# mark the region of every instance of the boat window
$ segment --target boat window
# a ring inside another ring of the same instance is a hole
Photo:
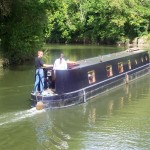
[[[120,73],[124,72],[123,63],[124,62],[120,62],[119,64],[118,62],[118,69],[119,73]]]
[[[128,60],[128,65],[129,71],[131,68],[131,62],[132,61]]]
[[[141,59],[142,64],[144,60],[142,56]]]
[[[89,71],[88,74],[88,78],[89,84],[91,84],[95,82],[96,81],[95,76],[95,71],[93,70],[94,71]]]
[[[112,65],[108,65],[106,68],[107,72],[107,76],[109,77],[113,76]]]
[[[145,58],[146,62],[148,59],[148,57],[146,55]]]
[[[137,66],[137,59],[135,59],[135,63]]]

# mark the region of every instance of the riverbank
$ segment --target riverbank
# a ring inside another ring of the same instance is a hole
[[[150,46],[150,41],[148,37],[144,38],[146,37],[142,38],[138,38],[134,39],[131,43],[129,40],[126,40],[126,42],[119,42],[115,44],[117,45],[113,45],[114,48],[115,47],[122,47],[122,49],[127,49],[133,47],[137,47],[141,49],[148,49]],[[92,44],[60,44],[56,43],[58,44],[54,43],[56,44],[48,43],[50,44],[43,44],[45,45],[41,48],[45,50],[46,50],[46,54],[45,56],[48,57],[47,55],[49,55],[49,53],[47,53],[47,51],[50,47],[51,44],[53,48],[58,47],[56,48],[64,50],[67,49],[65,50],[69,49],[66,47],[71,46],[73,46],[72,50],[73,48],[74,50],[79,46],[82,47],[82,46],[86,46],[87,48],[87,51],[85,53],[89,50],[88,49],[92,49],[90,47],[94,46],[95,48],[95,46],[98,47],[104,47],[102,46],[107,47],[112,46],[112,45],[106,45]],[[0,67],[7,67],[11,64],[9,64],[9,60],[7,59],[3,59],[1,56],[0,59]],[[33,60],[33,56],[29,59],[32,60]],[[26,63],[28,61],[30,60],[28,60],[23,62]],[[74,46],[76,45],[76,48]],[[47,59],[46,57],[45,59]]]
[[[3,67],[3,63],[4,63],[3,59],[0,59],[0,68]]]
[[[7,59],[0,58],[0,68],[4,67],[8,67],[9,65],[9,60]]]
[[[122,41],[118,41],[117,44],[119,46],[133,47],[137,47],[141,48],[148,47],[150,46],[150,35],[148,35],[146,36],[138,37],[132,40],[128,39],[126,39]]]

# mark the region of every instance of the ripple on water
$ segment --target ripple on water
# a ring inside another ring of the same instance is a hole
[[[4,127],[9,124],[20,121],[24,119],[28,118],[40,113],[44,112],[46,110],[43,110],[37,111],[36,108],[32,108],[32,109],[22,111],[16,112],[7,113],[0,115],[0,126],[3,126]]]

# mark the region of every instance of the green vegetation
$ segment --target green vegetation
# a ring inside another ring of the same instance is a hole
[[[47,18],[45,14],[45,10],[43,6],[36,0],[30,0],[32,1],[27,0],[21,1],[22,0],[17,0],[13,1],[9,0],[10,4],[8,7],[9,11],[5,13],[1,17],[2,22],[0,27],[1,29],[1,41],[2,49],[4,57],[8,58],[10,62],[10,63],[17,64],[22,62],[27,59],[34,54],[35,49],[41,46],[42,46],[44,35],[45,35],[43,31],[46,26],[46,22]],[[7,1],[3,1],[6,2],[7,5]]]
[[[133,40],[135,37],[148,36],[150,31],[150,5],[149,0],[82,0],[39,0],[14,0],[2,0],[0,3],[1,16],[0,29],[1,30],[0,34],[1,50],[4,58],[8,58],[11,64],[17,64],[22,62],[33,57],[37,49],[41,48],[45,42],[50,43],[83,43],[114,44],[119,41],[125,42],[126,39]]]

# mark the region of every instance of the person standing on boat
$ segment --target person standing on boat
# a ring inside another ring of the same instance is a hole
[[[61,52],[60,56],[61,57],[55,60],[53,68],[54,72],[56,71],[54,70],[66,70],[67,68],[67,63],[65,59],[64,58],[64,54],[62,53]]]
[[[53,68],[53,76],[52,87],[55,88],[56,72],[56,70],[66,70],[67,68],[67,63],[65,59],[64,60],[64,55],[65,54],[61,53],[59,58],[55,60]]]
[[[44,89],[44,74],[43,67],[52,67],[52,65],[44,64],[42,60],[43,55],[43,51],[39,50],[37,53],[37,57],[35,59],[35,69],[36,67],[35,76],[35,80],[33,93],[34,91],[34,93],[38,92],[38,88],[40,87],[40,92],[42,93]]]

